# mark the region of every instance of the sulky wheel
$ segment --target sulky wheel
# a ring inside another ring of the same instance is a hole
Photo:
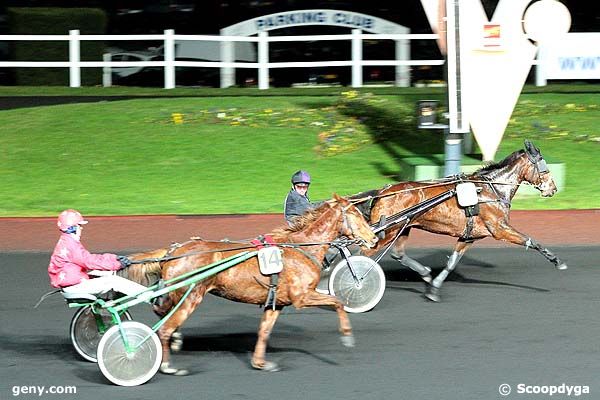
[[[370,258],[363,256],[352,256],[348,257],[352,270],[348,267],[348,263],[344,259],[333,268],[329,281],[329,290],[331,295],[335,296],[343,302],[346,311],[352,313],[360,313],[368,311],[375,307],[379,302],[384,294],[386,281],[384,273],[382,269],[378,263]],[[356,280],[352,273],[353,270]]]
[[[86,306],[78,309],[71,321],[70,328],[70,336],[73,345],[78,354],[86,360],[93,362],[97,362],[97,347],[101,337],[108,329],[114,325],[111,315],[107,310],[99,309],[97,314],[93,313],[90,306]],[[121,320],[132,320],[130,315],[126,310],[121,316]]]
[[[125,321],[119,326],[114,326],[108,330],[99,342],[97,355],[98,365],[104,376],[114,384],[122,386],[135,386],[143,384],[152,378],[158,370],[162,359],[162,350],[159,338],[149,327],[141,323],[133,321]],[[126,349],[122,334],[126,337],[128,344],[128,349]]]

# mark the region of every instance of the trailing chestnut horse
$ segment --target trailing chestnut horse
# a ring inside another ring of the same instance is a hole
[[[252,367],[263,370],[277,370],[277,364],[265,360],[267,341],[282,307],[293,305],[297,308],[320,306],[331,306],[337,311],[343,345],[353,346],[353,338],[350,322],[341,302],[333,296],[317,293],[315,289],[320,279],[322,261],[331,241],[340,236],[358,240],[363,246],[374,247],[378,239],[358,209],[347,200],[334,194],[334,199],[326,202],[317,208],[296,219],[292,226],[275,230],[270,235],[275,243],[281,243],[283,268],[279,275],[274,306],[265,308],[258,332],[258,338],[251,361]],[[238,302],[262,305],[266,305],[269,292],[270,277],[260,273],[257,257],[252,258],[197,283],[181,305],[158,331],[163,349],[161,372],[171,374],[184,374],[185,370],[171,368],[169,343],[173,333],[180,328],[208,293]],[[192,240],[168,251],[163,249],[148,253],[136,254],[133,259],[144,259],[150,257],[181,257],[161,263],[162,278],[166,280],[239,253],[244,249],[253,250],[253,245],[248,243],[216,241]],[[169,299],[161,306],[155,306],[155,312],[165,316],[183,296],[187,288],[182,288],[169,293]],[[310,253],[300,248],[299,244],[309,244]],[[152,269],[145,267],[144,273],[150,273]]]
[[[478,189],[477,199],[478,203],[474,209],[465,209],[458,204],[456,196],[436,206],[413,219],[403,231],[399,233],[401,226],[396,225],[385,232],[385,238],[381,239],[376,248],[366,251],[367,256],[373,254],[397,238],[390,255],[405,266],[419,273],[428,284],[425,296],[432,301],[440,301],[439,291],[448,274],[455,269],[460,259],[474,241],[488,237],[535,249],[560,270],[568,268],[558,257],[531,238],[512,227],[509,222],[509,213],[512,199],[522,182],[527,182],[534,186],[544,198],[553,196],[557,190],[551,174],[538,148],[529,141],[525,141],[525,149],[514,152],[500,162],[485,167],[468,176],[460,176],[441,181],[427,182],[402,182],[380,190],[375,194],[370,211],[370,220],[374,223],[379,221],[384,216],[392,215],[439,194],[455,188],[459,182],[473,182]],[[458,237],[458,241],[445,267],[434,280],[431,276],[431,269],[406,255],[405,245],[412,228],[420,229],[434,233]]]

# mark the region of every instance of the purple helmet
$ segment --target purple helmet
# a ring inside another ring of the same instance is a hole
[[[307,172],[303,170],[299,170],[292,175],[291,181],[293,185],[300,183],[310,184],[311,182],[311,178],[308,172]]]

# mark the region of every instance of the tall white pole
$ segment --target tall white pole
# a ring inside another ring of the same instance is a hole
[[[460,0],[446,0],[447,62],[446,61],[447,73],[449,128],[445,135],[445,167],[444,172],[445,176],[454,175],[460,173],[460,167],[462,155],[462,136],[469,131],[469,124],[465,117],[463,110],[462,91],[463,85],[461,77],[462,72],[461,63],[460,13]]]
[[[352,38],[352,87],[363,87],[362,66],[362,40],[360,36],[362,30],[358,29],[353,29],[352,32],[353,37]]]

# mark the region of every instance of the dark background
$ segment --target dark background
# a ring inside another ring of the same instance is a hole
[[[360,12],[389,20],[410,28],[412,33],[431,33],[430,28],[419,0],[372,0],[368,1],[306,0],[242,0],[238,1],[216,0],[5,0],[0,6],[0,34],[10,33],[6,9],[12,7],[37,7],[98,8],[106,13],[106,34],[144,34],[161,33],[166,29],[173,29],[180,34],[218,34],[221,28],[258,16],[297,9],[328,8]],[[292,47],[285,43],[271,45],[270,61],[318,61],[350,59],[350,47],[339,42],[319,42],[314,44],[298,43]],[[311,70],[303,68],[275,69],[271,72],[274,78],[273,86],[286,86],[293,82],[305,82],[319,79],[319,83],[327,83],[324,77],[334,75],[337,82],[348,85],[350,78],[350,69],[343,67]],[[572,16],[572,32],[600,32],[600,15],[597,2],[574,0],[561,0],[569,9]],[[415,59],[441,59],[436,43],[430,40],[413,40],[411,44],[411,56]],[[347,29],[335,27],[302,27],[272,31],[270,35],[346,33]],[[364,55],[366,59],[389,59],[393,53],[393,42],[365,46]],[[394,81],[394,67],[365,67],[365,80]],[[412,81],[438,79],[443,75],[441,67],[415,67],[411,73]],[[218,69],[203,69],[201,73],[208,76],[202,83],[191,80],[188,84],[218,85]],[[119,46],[126,50],[139,51],[153,45],[148,42],[118,42]],[[162,69],[146,69],[147,81],[154,81],[156,86],[162,86]],[[14,75],[6,68],[0,68],[0,84],[15,84]],[[242,84],[248,80],[255,83],[255,70],[238,71],[238,83]],[[0,41],[0,60],[13,59],[9,45]],[[499,0],[481,0],[490,19]],[[178,84],[186,84],[185,71],[178,71]],[[191,76],[198,75],[199,69],[193,69]],[[143,86],[145,82],[131,82]],[[37,34],[48,32],[30,32]]]
[[[165,29],[174,29],[178,32],[190,34],[217,34],[219,29],[244,20],[262,15],[296,9],[323,8],[330,8],[361,12],[383,18],[410,27],[413,33],[424,33],[430,31],[420,1],[416,0],[401,1],[393,0],[350,1],[324,0],[244,0],[236,1],[214,0],[71,0],[5,0],[5,7],[90,7],[104,9],[109,17],[108,34],[127,34],[161,32]],[[569,9],[573,19],[572,32],[599,31],[600,19],[597,2],[575,0],[561,0]],[[499,0],[481,0],[490,18]],[[131,13],[132,10],[140,10],[136,13]]]

